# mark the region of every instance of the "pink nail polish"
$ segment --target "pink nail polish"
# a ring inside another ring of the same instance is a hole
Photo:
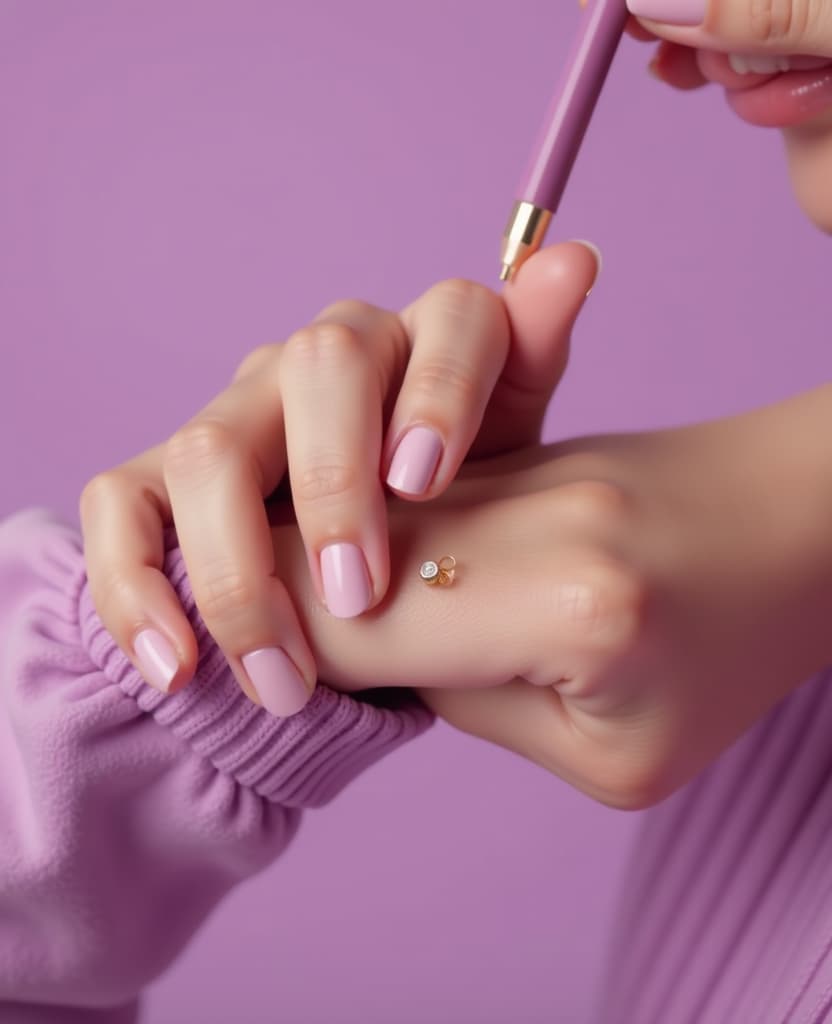
[[[350,618],[359,615],[366,610],[370,603],[371,591],[369,576],[362,551],[357,545],[342,542],[328,545],[321,552],[320,560],[324,593],[328,609],[333,616],[340,618]]]
[[[275,717],[289,717],[300,711],[308,702],[311,695],[310,691],[293,662],[281,647],[267,647],[250,652],[241,658],[241,662],[265,708]]]
[[[134,651],[142,674],[148,683],[166,694],[179,666],[178,658],[170,642],[158,631],[148,628],[138,634],[134,642]]]
[[[707,0],[628,0],[627,5],[631,13],[639,17],[673,25],[687,25],[692,26],[701,24],[705,17],[707,4]]]
[[[400,441],[396,449],[387,477],[388,485],[401,492],[417,495],[423,493],[429,485],[441,457],[443,446],[442,440],[434,430],[423,426],[418,426],[410,429]]]

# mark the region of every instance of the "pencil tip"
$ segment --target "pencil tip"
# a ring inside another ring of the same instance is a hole
[[[508,263],[503,263],[500,273],[499,279],[504,282],[510,279],[512,271],[512,265]]]

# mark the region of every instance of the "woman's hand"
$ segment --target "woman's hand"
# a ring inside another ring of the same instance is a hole
[[[639,39],[662,39],[649,68],[658,77],[676,88],[693,89],[710,82],[723,86],[730,106],[747,124],[783,128],[792,179],[799,203],[822,230],[832,232],[832,119],[832,3],[825,0],[628,0],[628,8],[639,20],[631,19],[630,32]]]
[[[424,700],[450,723],[536,761],[595,798],[618,807],[640,807],[655,802],[689,779],[799,683],[832,661],[832,476],[827,441],[832,432],[832,386],[786,402],[727,420],[653,433],[588,438],[469,464],[445,495],[425,509],[394,502],[390,511],[394,579],[387,601],[361,620],[336,623],[305,595],[303,555],[290,522],[275,529],[274,544],[285,578],[291,581],[324,678],[343,690],[388,685],[418,687]],[[449,553],[457,559],[457,576],[451,587],[428,587],[419,578],[420,563]]]
[[[516,622],[517,674],[539,686],[517,679],[507,686],[474,691],[425,689],[422,698],[450,723],[537,761],[603,803],[630,808],[653,804],[689,780],[792,689],[832,661],[832,481],[826,440],[832,429],[832,388],[828,387],[756,412],[709,424],[649,434],[591,439],[552,448],[548,459],[527,471],[524,488],[536,487],[511,514],[524,526],[513,572],[499,549],[495,550],[506,591],[501,611]],[[471,566],[470,575],[488,569],[489,553],[480,553],[486,564]],[[436,650],[438,665],[446,652]]]
[[[720,82],[730,90],[750,88],[787,70],[812,70],[832,63],[832,7],[824,0],[768,0],[764,3],[754,0],[627,0],[628,10],[640,20],[630,24],[630,33],[641,39],[658,38],[665,39],[652,68],[670,83],[685,88],[711,80]],[[759,103],[761,117],[767,105],[770,120],[783,105]],[[829,107],[830,96],[827,88],[825,101],[812,96],[811,103]]]
[[[194,676],[197,643],[163,570],[163,528],[175,525],[198,609],[246,693],[279,716],[294,714],[307,702],[316,681],[316,662],[274,561],[265,501],[287,477],[316,598],[337,618],[353,618],[377,606],[388,590],[390,572],[384,484],[407,501],[431,500],[446,491],[463,461],[530,444],[538,438],[546,405],[565,368],[571,327],[598,272],[596,256],[586,245],[571,243],[540,252],[501,296],[467,281],[446,281],[434,287],[398,315],[354,300],[334,304],[282,344],[259,347],[242,362],[230,386],[165,442],[89,481],[81,495],[80,510],[89,580],[96,607],[106,627],[149,682],[166,692],[179,689]]]

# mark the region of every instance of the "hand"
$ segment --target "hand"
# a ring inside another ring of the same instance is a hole
[[[770,0],[761,4],[755,0],[628,0],[628,9],[641,20],[631,22],[630,33],[641,39],[658,38],[662,41],[650,65],[653,74],[679,89],[693,89],[712,81],[724,87],[729,104],[739,117],[753,125],[783,128],[792,179],[799,202],[820,228],[832,232],[832,194],[827,186],[832,174],[832,5],[826,0]]]
[[[832,389],[828,386],[785,403],[724,421],[650,434],[590,439],[553,448],[548,459],[529,469],[524,488],[539,488],[515,514],[524,526],[516,573],[506,578],[505,614],[514,616],[526,649],[517,642],[518,665],[526,658],[525,678],[553,686],[531,687],[518,679],[507,686],[477,691],[423,690],[423,699],[452,724],[534,759],[600,801],[619,807],[643,807],[658,801],[691,778],[793,688],[832,661],[832,533],[829,529],[832,482],[824,441],[832,425]],[[529,572],[526,560],[536,546],[539,567]]]
[[[566,366],[571,326],[597,273],[597,261],[589,247],[572,243],[540,252],[500,297],[480,285],[449,280],[433,288],[398,315],[358,302],[341,302],[329,307],[285,344],[259,347],[242,362],[230,386],[165,442],[90,480],[81,495],[80,512],[91,593],[105,626],[149,682],[168,692],[184,687],[196,671],[196,640],[163,571],[163,528],[175,525],[198,609],[246,693],[278,716],[293,714],[306,703],[316,682],[316,665],[295,610],[275,566],[265,500],[287,476],[316,597],[337,617],[353,617],[377,606],[387,591],[390,571],[383,480],[404,500],[434,499],[446,489],[464,460],[528,444],[537,439],[547,403]]]
[[[413,684],[431,707],[453,725],[533,759],[600,801],[619,807],[642,807],[657,801],[691,778],[794,687],[832,661],[832,481],[827,440],[832,430],[832,386],[727,420],[653,433],[587,438],[468,465],[444,497],[421,511],[401,504],[390,507],[394,580],[388,600],[371,615],[355,622],[336,623],[302,597],[304,582],[290,524],[277,529],[274,542],[287,578],[295,580],[323,677],[344,689]],[[448,588],[427,587],[418,577],[420,561],[447,553],[458,559],[457,580]]]

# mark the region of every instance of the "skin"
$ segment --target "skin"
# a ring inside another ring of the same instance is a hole
[[[301,542],[287,503],[275,510],[273,544],[279,570],[289,586],[324,678],[343,691],[386,686],[416,686],[425,702],[455,726],[515,751],[542,765],[599,801],[621,808],[647,807],[681,786],[799,683],[832,661],[832,530],[832,475],[826,443],[832,424],[832,386],[741,416],[674,430],[585,438],[470,463],[444,495],[426,507],[394,501],[389,507],[392,557],[391,587],[387,599],[359,620],[338,621],[321,609],[305,567]],[[459,565],[453,587],[446,590],[425,586],[417,572],[425,552],[453,552]]]
[[[776,0],[763,4],[750,0],[710,0],[702,26],[675,26],[652,21],[632,19],[627,30],[633,37],[644,41],[659,41],[649,66],[654,76],[671,86],[683,90],[697,89],[709,84],[736,87],[741,81],[725,69],[725,62],[715,58],[723,54],[807,55],[832,58],[832,4],[827,0]],[[801,124],[782,131],[794,193],[802,210],[823,232],[832,232],[832,110],[827,110]],[[762,80],[764,76],[747,76],[743,85]]]
[[[425,494],[399,496],[408,501],[425,501],[444,493],[465,457],[477,458],[533,443],[539,436],[545,408],[567,364],[570,329],[597,274],[596,256],[584,244],[567,243],[538,254],[501,298],[481,285],[455,280],[437,284],[398,315],[357,301],[336,302],[283,344],[258,348],[243,361],[229,387],[164,443],[90,480],[81,495],[80,512],[91,591],[106,628],[142,672],[133,639],[148,626],[164,634],[178,653],[179,667],[169,691],[179,690],[193,677],[197,656],[196,640],[163,570],[163,526],[174,521],[198,609],[248,696],[260,700],[241,660],[246,653],[270,646],[282,646],[305,680],[311,697],[317,674],[315,660],[273,558],[264,501],[280,484],[291,497],[317,599],[325,607],[318,552],[325,543],[341,539],[362,546],[375,581],[371,609],[387,594],[390,576],[387,514],[382,483],[396,441],[408,424],[431,425],[445,440],[445,454]]]
[[[830,659],[832,479],[823,441],[832,426],[832,396],[828,387],[745,416],[677,431],[576,441],[552,448],[535,448],[545,408],[567,364],[570,330],[598,271],[590,249],[574,243],[542,251],[526,264],[501,296],[466,281],[443,282],[397,314],[352,301],[333,304],[283,345],[257,349],[243,362],[230,386],[168,441],[90,480],[79,501],[88,572],[96,607],[109,631],[141,671],[131,644],[147,625],[165,634],[179,659],[171,691],[186,685],[196,669],[196,640],[162,571],[163,527],[175,523],[198,608],[246,693],[259,700],[240,660],[247,650],[283,646],[311,692],[318,675],[341,689],[416,684],[427,703],[454,725],[536,760],[600,801],[623,807],[646,807],[686,781],[788,692]],[[680,89],[721,81],[720,52],[832,55],[830,3],[774,4],[813,16],[776,20],[762,37],[751,0],[712,0],[704,27],[686,28],[631,22],[633,36],[662,40],[651,66],[655,75]],[[819,227],[832,232],[832,116],[828,112],[784,133],[792,182],[800,205]],[[319,564],[320,547],[334,539],[357,543],[364,552],[372,588],[367,612],[339,621],[326,611]],[[412,425],[430,425],[444,441],[441,462],[423,493],[396,496],[383,484],[396,443]],[[429,589],[417,578],[420,560],[452,551],[461,565],[451,591]],[[449,599],[457,610],[452,634],[443,613]]]

